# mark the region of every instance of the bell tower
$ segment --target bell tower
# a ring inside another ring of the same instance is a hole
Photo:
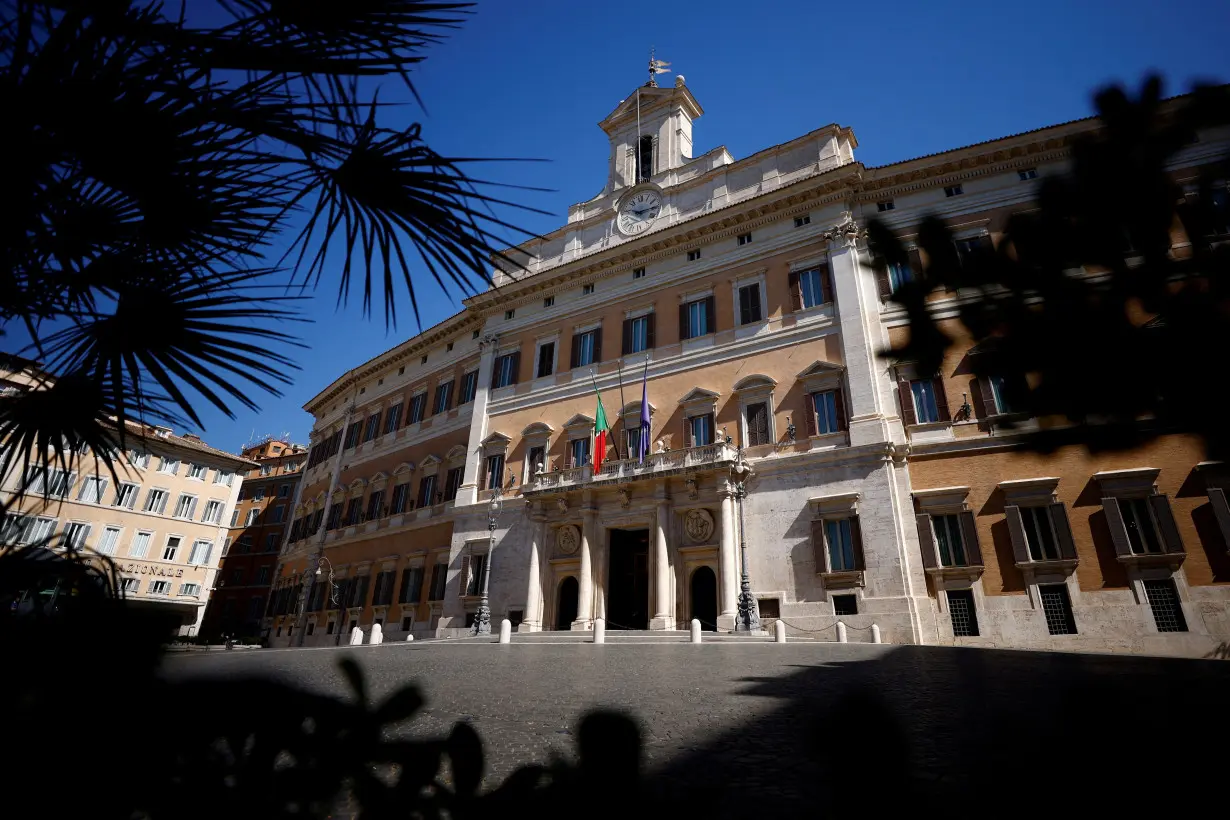
[[[640,87],[619,104],[599,125],[609,137],[610,146],[607,188],[608,193],[649,181],[653,181],[664,187],[671,183],[669,176],[663,175],[689,162],[692,157],[692,121],[703,114],[703,110],[688,88],[684,76],[678,75],[672,88],[659,88],[652,81]]]

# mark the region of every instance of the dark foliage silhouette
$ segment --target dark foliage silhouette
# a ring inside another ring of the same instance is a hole
[[[430,281],[449,291],[473,292],[506,242],[494,232],[515,229],[497,215],[506,202],[466,170],[473,158],[440,156],[424,141],[419,124],[392,128],[376,85],[386,78],[413,92],[409,73],[430,46],[463,21],[467,4],[401,0],[221,0],[181,5],[143,0],[7,0],[0,5],[0,102],[9,148],[0,168],[8,215],[0,226],[0,332],[17,324],[34,340],[25,355],[41,360],[51,377],[42,389],[0,397],[0,439],[22,444],[4,451],[4,474],[33,452],[36,466],[70,460],[81,441],[111,469],[133,422],[201,425],[194,403],[203,401],[230,415],[234,405],[255,409],[253,395],[277,393],[289,380],[296,298],[337,269],[340,301],[359,289],[365,311],[379,298],[387,322],[395,322],[400,290],[418,322],[417,288]]]
[[[1163,101],[1161,81],[1153,77],[1134,100],[1119,88],[1108,88],[1095,96],[1101,130],[1074,141],[1070,174],[1041,179],[1036,209],[1012,216],[998,249],[978,248],[959,254],[952,232],[940,217],[927,217],[918,228],[918,244],[930,261],[920,275],[898,288],[892,298],[909,312],[910,341],[887,354],[936,373],[954,340],[928,310],[928,297],[940,290],[960,294],[959,321],[979,345],[969,364],[976,377],[1003,376],[1007,405],[1022,415],[1041,419],[1043,428],[1028,440],[1042,451],[1075,442],[1095,449],[1131,447],[1165,432],[1201,435],[1212,458],[1230,456],[1230,435],[1224,422],[1225,390],[1220,379],[1210,378],[1203,353],[1230,348],[1230,215],[1224,194],[1230,163],[1226,157],[1206,159],[1195,193],[1186,195],[1170,173],[1176,154],[1196,141],[1196,130],[1230,123],[1230,87],[1200,87],[1178,103]],[[874,255],[883,263],[910,264],[906,249],[886,225],[875,219],[867,227]]]

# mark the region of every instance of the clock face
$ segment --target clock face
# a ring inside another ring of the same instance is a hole
[[[636,235],[648,229],[661,212],[662,202],[660,196],[652,190],[646,190],[636,194],[622,204],[618,217],[618,227],[625,235]]]

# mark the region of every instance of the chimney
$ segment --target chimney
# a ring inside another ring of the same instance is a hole
[[[184,433],[182,437],[186,440],[200,444],[204,444],[203,443],[199,436],[193,433]]]

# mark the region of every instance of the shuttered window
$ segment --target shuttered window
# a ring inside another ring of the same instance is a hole
[[[745,325],[761,321],[763,317],[760,288],[759,282],[743,286],[738,289],[740,324]]]
[[[756,403],[746,407],[745,411],[748,436],[748,446],[758,446],[770,443],[770,438],[767,403]]]

